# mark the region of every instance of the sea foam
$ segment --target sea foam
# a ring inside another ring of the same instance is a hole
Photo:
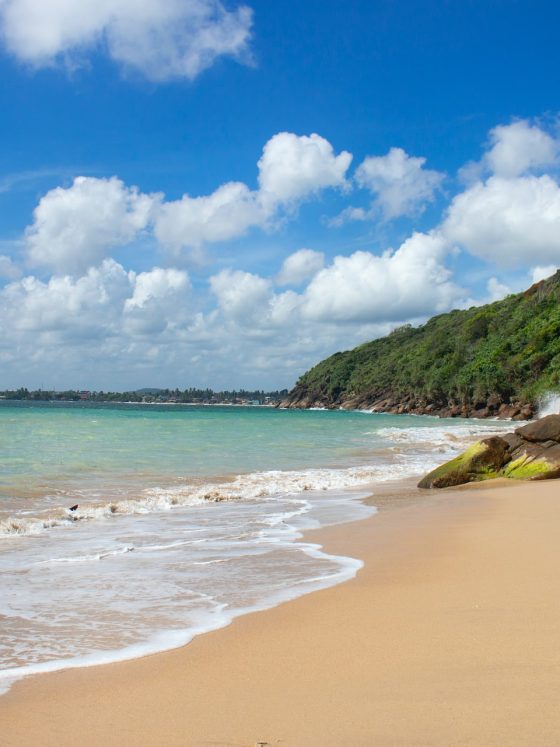
[[[548,392],[539,400],[538,417],[541,418],[553,414],[560,414],[560,393]]]
[[[139,497],[95,503],[80,503],[78,510],[72,511],[61,507],[34,515],[20,513],[0,521],[0,535],[11,536],[35,535],[57,527],[71,527],[86,520],[105,520],[125,515],[146,514],[212,503],[261,499],[279,495],[346,489],[405,476],[414,472],[414,465],[403,461],[392,464],[360,466],[340,469],[332,468],[323,468],[295,471],[283,471],[277,470],[240,475],[229,481],[209,482],[201,484],[186,483],[181,485],[144,489]]]

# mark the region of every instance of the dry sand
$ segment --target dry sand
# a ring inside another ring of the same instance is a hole
[[[330,551],[362,558],[367,563],[354,581],[295,600],[269,611],[242,617],[225,629],[199,637],[182,649],[130,662],[27,678],[0,699],[0,744],[21,747],[131,747],[256,744],[327,747],[412,745],[530,747],[560,745],[560,481],[419,495],[419,502],[381,513],[370,520],[324,530],[315,535]]]

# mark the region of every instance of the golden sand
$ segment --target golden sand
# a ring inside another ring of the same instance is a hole
[[[184,648],[131,662],[31,677],[16,684],[0,701],[0,745],[8,747],[132,747],[212,745],[353,746],[366,747],[419,746],[532,747],[560,745],[560,481],[447,492],[418,494],[418,500],[368,520],[313,533],[332,552],[362,558],[366,566],[353,581],[299,598],[269,611],[240,617],[225,629],[201,636]]]

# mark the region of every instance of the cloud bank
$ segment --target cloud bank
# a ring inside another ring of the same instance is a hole
[[[337,204],[354,198],[357,186],[378,204],[366,217],[385,226],[387,218],[406,211],[417,214],[439,189],[443,175],[425,168],[426,161],[394,148],[385,155],[368,157],[351,173],[352,153],[337,150],[319,134],[276,133],[265,145],[256,166],[255,188],[241,182],[225,182],[207,195],[186,194],[171,202],[161,193],[145,193],[117,178],[76,177],[70,185],[49,190],[39,201],[22,239],[22,255],[0,255],[0,324],[0,363],[8,384],[20,384],[23,370],[31,377],[53,377],[48,386],[122,387],[149,385],[274,386],[291,385],[298,374],[326,355],[383,334],[405,321],[419,322],[434,314],[474,303],[472,291],[454,275],[454,264],[462,256],[475,258],[482,280],[477,302],[499,299],[516,288],[550,275],[560,264],[560,188],[557,175],[558,140],[533,122],[518,121],[494,128],[469,183],[458,188],[432,229],[414,232],[382,250],[301,248],[280,253],[260,273],[233,258],[230,242],[251,234],[253,241],[273,234],[281,238],[287,225],[297,222],[302,203],[320,199],[327,189],[337,196]],[[140,240],[159,258],[141,272],[129,270],[114,256],[126,246],[131,257]],[[185,259],[214,245],[203,269],[184,270]],[[502,269],[517,273],[513,283],[499,274]]]

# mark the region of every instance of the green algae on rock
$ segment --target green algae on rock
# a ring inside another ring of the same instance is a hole
[[[520,480],[535,480],[560,478],[560,415],[551,415],[520,428],[501,437],[493,437],[476,442],[462,454],[430,472],[417,485],[421,488],[445,488],[471,482],[503,477]]]
[[[433,470],[420,481],[418,488],[439,488],[455,486],[469,482],[491,479],[499,476],[499,470],[509,459],[507,442],[499,437],[493,437],[476,442],[472,445],[462,454]]]

